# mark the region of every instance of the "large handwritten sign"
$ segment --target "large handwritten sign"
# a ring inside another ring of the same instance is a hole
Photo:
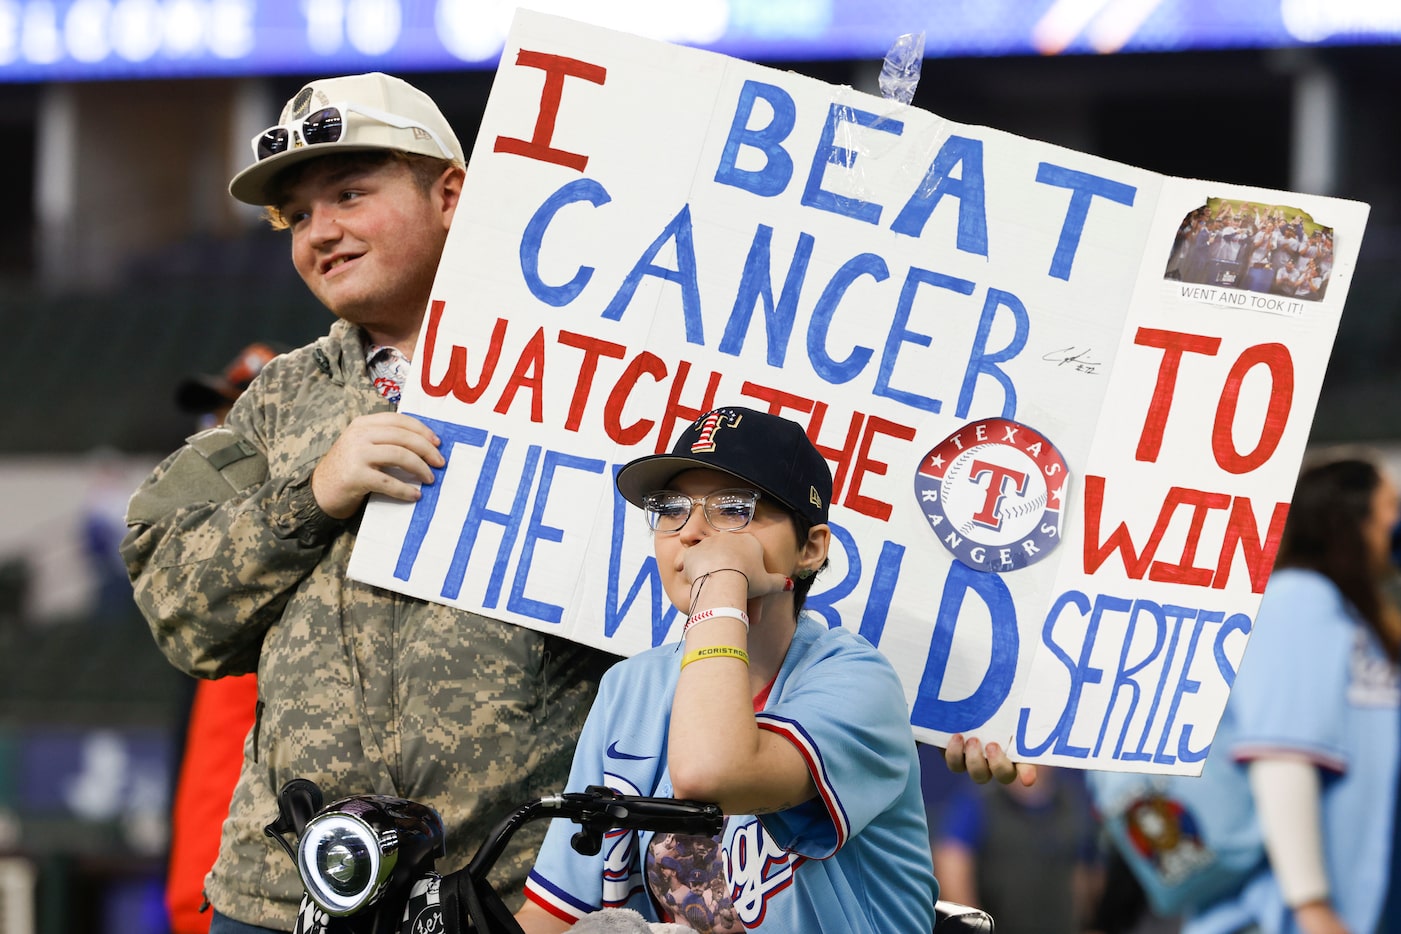
[[[859,631],[886,652],[904,680],[917,735],[935,743],[960,730],[1003,742],[1022,759],[1093,768],[1197,772],[1214,733],[1270,570],[1368,211],[1361,203],[1169,177],[935,115],[789,73],[534,13],[519,13],[488,104],[401,407],[438,431],[448,463],[417,504],[371,503],[350,566],[355,578],[626,654],[678,637],[680,619],[663,594],[643,517],[613,491],[615,469],[637,455],[667,450],[683,425],[719,403],[769,410],[801,422],[834,469],[833,554],[807,605],[821,619]]]

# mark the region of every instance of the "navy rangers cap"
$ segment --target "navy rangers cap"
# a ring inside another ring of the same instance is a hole
[[[765,412],[734,406],[716,408],[691,423],[675,442],[670,453],[645,456],[629,462],[617,473],[617,489],[627,502],[641,507],[644,496],[665,488],[676,475],[688,469],[705,468],[726,472],[745,482],[814,525],[827,523],[833,482],[829,465],[797,422]]]

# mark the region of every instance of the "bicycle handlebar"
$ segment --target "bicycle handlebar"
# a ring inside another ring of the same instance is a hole
[[[624,795],[604,786],[588,786],[585,792],[562,793],[543,797],[519,807],[497,825],[469,864],[468,871],[474,878],[483,878],[500,856],[510,839],[521,826],[534,820],[546,818],[567,818],[582,826],[571,842],[576,851],[589,855],[597,853],[604,833],[611,829],[633,829],[714,836],[723,829],[723,814],[717,805],[701,802],[653,797]]]

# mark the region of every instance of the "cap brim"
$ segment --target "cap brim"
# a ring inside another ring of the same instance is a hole
[[[231,405],[234,400],[232,388],[218,378],[205,376],[187,378],[177,386],[175,397],[176,405],[180,410],[189,414],[201,415],[211,413],[226,405]]]
[[[724,470],[709,462],[672,454],[659,454],[638,459],[623,467],[617,475],[616,483],[618,490],[627,502],[639,507],[643,506],[643,499],[649,494],[666,488],[668,483],[681,472],[692,469],[705,469],[734,476],[737,481],[753,487],[788,508],[794,508],[770,489],[752,480]]]
[[[327,142],[287,150],[256,162],[239,173],[230,182],[228,188],[230,195],[241,202],[256,206],[266,206],[272,204],[273,200],[270,190],[274,178],[283,171],[303,162],[337,153],[347,153],[361,151],[400,151],[393,147],[355,142]]]

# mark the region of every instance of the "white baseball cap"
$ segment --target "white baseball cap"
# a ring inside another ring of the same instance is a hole
[[[464,152],[451,126],[430,97],[400,78],[377,72],[322,79],[307,84],[284,106],[278,124],[258,134],[251,141],[255,162],[236,175],[229,184],[230,194],[238,200],[258,206],[270,204],[269,185],[276,175],[294,164],[335,152],[394,150],[443,158],[465,166]]]

